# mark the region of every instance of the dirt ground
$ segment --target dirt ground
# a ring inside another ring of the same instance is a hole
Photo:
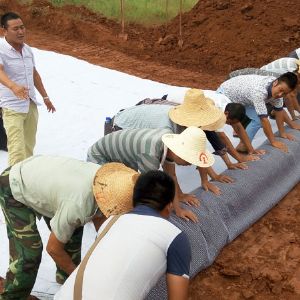
[[[284,56],[300,45],[300,24],[294,11],[300,11],[300,1],[261,0],[201,0],[192,11],[183,15],[183,35],[184,43],[182,48],[178,48],[178,17],[165,26],[146,28],[132,23],[127,27],[128,41],[117,37],[120,30],[119,24],[106,19],[83,8],[68,7],[61,9],[52,7],[47,1],[37,0],[30,6],[22,6],[11,0],[0,0],[0,12],[11,10],[19,12],[23,17],[28,29],[28,43],[32,46],[74,56],[102,66],[132,74],[140,77],[176,85],[205,88],[216,88],[226,77],[229,71],[245,66],[260,66],[274,59]],[[192,282],[190,292],[190,299],[300,299],[300,185],[299,183],[275,208],[223,250],[213,265],[198,275]]]

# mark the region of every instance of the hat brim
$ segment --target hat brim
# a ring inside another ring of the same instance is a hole
[[[211,105],[208,105],[211,107],[207,110],[200,110],[195,107],[195,109],[188,109],[183,105],[179,105],[175,107],[174,107],[169,110],[169,117],[173,122],[182,126],[188,127],[193,126],[200,127],[205,126],[216,123],[222,116],[223,112],[219,109]]]
[[[95,175],[93,185],[93,191],[95,199],[102,213],[107,217],[118,214],[125,213],[131,210],[133,206],[132,200],[133,192],[134,185],[139,175],[140,174],[128,167],[121,163],[107,163],[98,169]]]
[[[215,123],[209,125],[203,126],[201,126],[202,131],[203,130],[210,131],[215,131],[224,127],[226,123],[226,117],[224,113],[223,113],[221,118]]]
[[[187,149],[187,147],[183,145],[182,146],[182,141],[180,139],[179,135],[175,134],[163,134],[162,139],[163,143],[174,153],[179,157],[184,160],[193,165],[203,168],[207,168],[213,165],[215,161],[215,160],[212,154],[207,150],[201,151],[203,152],[195,151],[192,149]]]

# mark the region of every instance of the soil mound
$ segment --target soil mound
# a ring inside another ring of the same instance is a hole
[[[178,47],[179,24],[179,16],[164,26],[148,28],[134,24],[128,24],[126,30],[129,38],[125,41],[117,36],[121,29],[119,24],[100,15],[92,12],[83,7],[66,6],[61,8],[53,7],[47,0],[34,0],[30,6],[23,6],[16,1],[2,0],[0,6],[0,11],[15,10],[20,12],[31,30],[36,30],[57,35],[64,38],[68,41],[80,40],[90,45],[121,51],[133,57],[162,64],[215,75],[225,75],[232,70],[249,66],[260,66],[272,60],[286,55],[300,45],[300,24],[297,19],[295,12],[300,10],[300,0],[292,0],[284,2],[280,0],[200,0],[191,11],[183,15],[182,24],[184,44],[182,48]]]
[[[173,55],[169,57],[175,57],[183,63],[192,67],[206,68],[208,70],[219,72],[228,72],[235,69],[250,66],[261,66],[266,63],[273,60],[286,55],[300,45],[300,24],[295,13],[300,9],[300,1],[296,0],[283,2],[279,0],[267,0],[263,1],[259,0],[208,0],[204,1],[199,1],[193,10],[183,16],[183,32],[184,44],[182,52],[175,45],[163,48]],[[178,30],[178,17],[166,27],[167,34],[175,34]]]

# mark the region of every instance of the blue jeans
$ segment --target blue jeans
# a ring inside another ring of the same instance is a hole
[[[257,114],[256,110],[255,110],[254,106],[245,106],[246,111],[246,115],[251,119],[251,121],[246,128],[246,131],[250,140],[251,142],[258,131],[262,126],[261,127],[261,122],[260,118]]]

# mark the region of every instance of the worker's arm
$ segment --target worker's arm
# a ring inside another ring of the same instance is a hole
[[[182,276],[173,275],[168,273],[166,277],[167,277],[168,300],[187,300],[188,298],[189,279]]]
[[[46,250],[52,258],[59,268],[60,268],[68,274],[70,274],[75,270],[76,266],[73,262],[70,255],[64,250],[65,244],[59,241],[53,232],[51,232],[47,245]]]
[[[33,73],[34,84],[36,88],[40,94],[43,98],[45,104],[47,108],[48,112],[52,112],[52,113],[56,111],[55,107],[54,106],[47,95],[47,93],[45,89],[41,78],[35,67]]]
[[[4,69],[3,65],[0,64],[0,83],[7,87],[8,88],[14,93],[17,98],[24,99],[28,99],[29,97],[29,93],[28,88],[27,88],[23,86],[19,85],[10,79],[5,72]]]

